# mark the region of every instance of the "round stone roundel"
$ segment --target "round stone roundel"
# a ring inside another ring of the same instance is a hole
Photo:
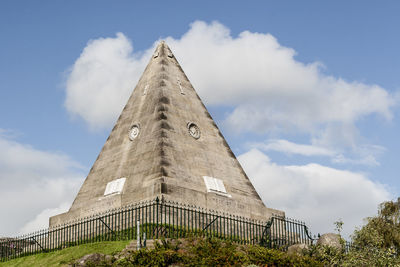
[[[200,138],[200,130],[199,128],[195,123],[189,122],[187,126],[188,128],[189,133],[193,138],[198,139]]]
[[[134,141],[133,140],[139,135],[139,125],[135,125],[137,124],[133,125],[129,132],[129,136],[130,140]]]

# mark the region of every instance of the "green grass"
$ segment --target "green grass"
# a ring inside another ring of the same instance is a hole
[[[85,255],[93,253],[112,254],[123,250],[130,241],[128,239],[124,241],[114,241],[85,244],[68,248],[53,252],[43,253],[38,254],[19,258],[12,260],[6,262],[0,263],[0,267],[7,266],[31,266],[29,267],[38,266],[66,266],[73,261],[82,257]]]
[[[225,241],[217,238],[203,237],[190,237],[182,239],[172,239],[168,240],[162,239],[160,243],[156,243],[154,249],[144,249],[132,251],[123,258],[112,262],[105,260],[95,263],[98,266],[138,266],[142,267],[147,266],[152,267],[157,266],[161,267],[170,265],[195,267],[202,266],[247,266],[251,264],[258,266],[324,266],[322,262],[317,260],[309,255],[290,255],[283,251],[263,247],[255,245],[242,245],[229,241]],[[125,248],[130,241],[105,241],[107,242],[92,243],[63,249],[59,251],[39,254],[15,259],[4,263],[0,263],[0,267],[5,266],[27,266],[31,267],[42,266],[66,266],[85,255],[93,253],[99,253],[110,255],[117,253]]]

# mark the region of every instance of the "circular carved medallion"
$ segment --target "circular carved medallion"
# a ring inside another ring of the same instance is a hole
[[[189,122],[187,126],[188,128],[189,133],[193,138],[198,139],[200,138],[200,130],[199,128],[195,123]]]
[[[139,135],[139,125],[136,124],[132,126],[129,132],[129,136],[130,140],[134,141],[133,140]]]

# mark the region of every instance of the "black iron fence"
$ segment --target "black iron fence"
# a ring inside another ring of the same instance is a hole
[[[190,236],[205,236],[216,237],[244,244],[258,244],[269,247],[284,249],[293,244],[300,243],[311,244],[313,240],[304,222],[277,216],[272,216],[269,221],[264,222],[195,207],[173,202],[157,199],[152,201],[142,202],[119,209],[115,209],[104,213],[81,219],[68,223],[17,237],[0,240],[0,262],[28,255],[58,250],[68,247],[88,243],[103,241],[140,239],[183,238]]]

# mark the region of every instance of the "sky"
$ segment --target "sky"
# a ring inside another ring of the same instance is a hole
[[[0,1],[0,215],[0,236],[11,236],[47,227],[49,216],[67,211],[159,41],[166,41],[227,140],[267,207],[284,210],[287,216],[305,221],[313,233],[334,232],[334,221],[342,220],[345,236],[364,223],[364,218],[375,215],[380,202],[398,199],[400,188],[398,154],[400,143],[396,135],[400,129],[399,108],[400,36],[398,32],[400,5],[397,1],[320,1],[200,1],[144,1]]]

